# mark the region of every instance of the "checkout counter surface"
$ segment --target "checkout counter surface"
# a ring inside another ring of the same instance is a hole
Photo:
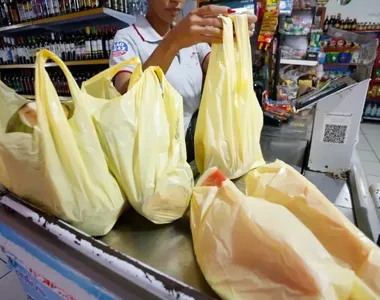
[[[105,236],[98,239],[103,245],[103,251],[107,253],[106,245],[119,252],[128,256],[130,260],[137,261],[155,269],[161,273],[169,276],[183,284],[184,289],[188,288],[200,291],[204,296],[217,297],[206,281],[199,268],[194,254],[188,216],[169,225],[159,226],[153,224],[132,210],[123,215],[112,230]],[[295,120],[294,124],[283,129],[285,133],[281,134],[282,128],[264,127],[261,142],[264,156],[267,161],[272,161],[277,158],[282,160],[293,166],[300,172],[303,167],[311,135],[313,113],[308,113]],[[306,172],[306,177],[319,187],[324,194],[353,222],[355,222],[350,191],[345,181],[339,181],[331,180],[323,174],[317,175],[311,172]],[[244,185],[242,178],[236,183],[241,189]]]

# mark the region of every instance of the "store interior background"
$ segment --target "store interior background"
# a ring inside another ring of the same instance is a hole
[[[363,122],[360,131],[360,139],[357,145],[357,149],[365,172],[368,180],[369,185],[380,183],[380,141],[379,137],[380,127],[380,122]],[[330,0],[327,6],[327,16],[336,15],[340,13],[344,16],[348,16],[352,18],[357,18],[358,21],[375,22],[380,22],[380,9],[379,0],[352,0],[349,5],[343,6],[339,5],[338,0]],[[6,259],[2,255],[0,250],[0,291],[2,300],[22,300],[27,299],[14,272],[9,271],[5,263]],[[184,14],[196,7],[197,0],[186,0]]]

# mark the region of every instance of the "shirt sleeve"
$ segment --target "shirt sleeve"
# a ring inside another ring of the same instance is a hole
[[[138,52],[132,40],[128,35],[124,34],[120,31],[118,31],[115,36],[113,45],[111,51],[109,66],[111,67],[117,64],[133,58],[134,57],[139,57]],[[137,65],[130,65],[122,68],[120,72],[126,71],[132,73]]]
[[[197,53],[202,67],[203,65],[204,60],[208,57],[211,52],[211,47],[206,43],[201,43],[196,45]]]

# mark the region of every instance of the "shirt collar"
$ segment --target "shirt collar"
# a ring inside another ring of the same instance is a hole
[[[152,27],[145,17],[137,17],[136,22],[133,26],[137,33],[143,41],[151,42],[153,43],[162,41],[163,37],[160,36]]]

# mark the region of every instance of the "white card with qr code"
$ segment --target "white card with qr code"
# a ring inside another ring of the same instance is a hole
[[[322,143],[339,144],[346,144],[348,139],[349,132],[352,120],[353,113],[331,112],[333,113],[326,113],[324,119],[322,134]]]

